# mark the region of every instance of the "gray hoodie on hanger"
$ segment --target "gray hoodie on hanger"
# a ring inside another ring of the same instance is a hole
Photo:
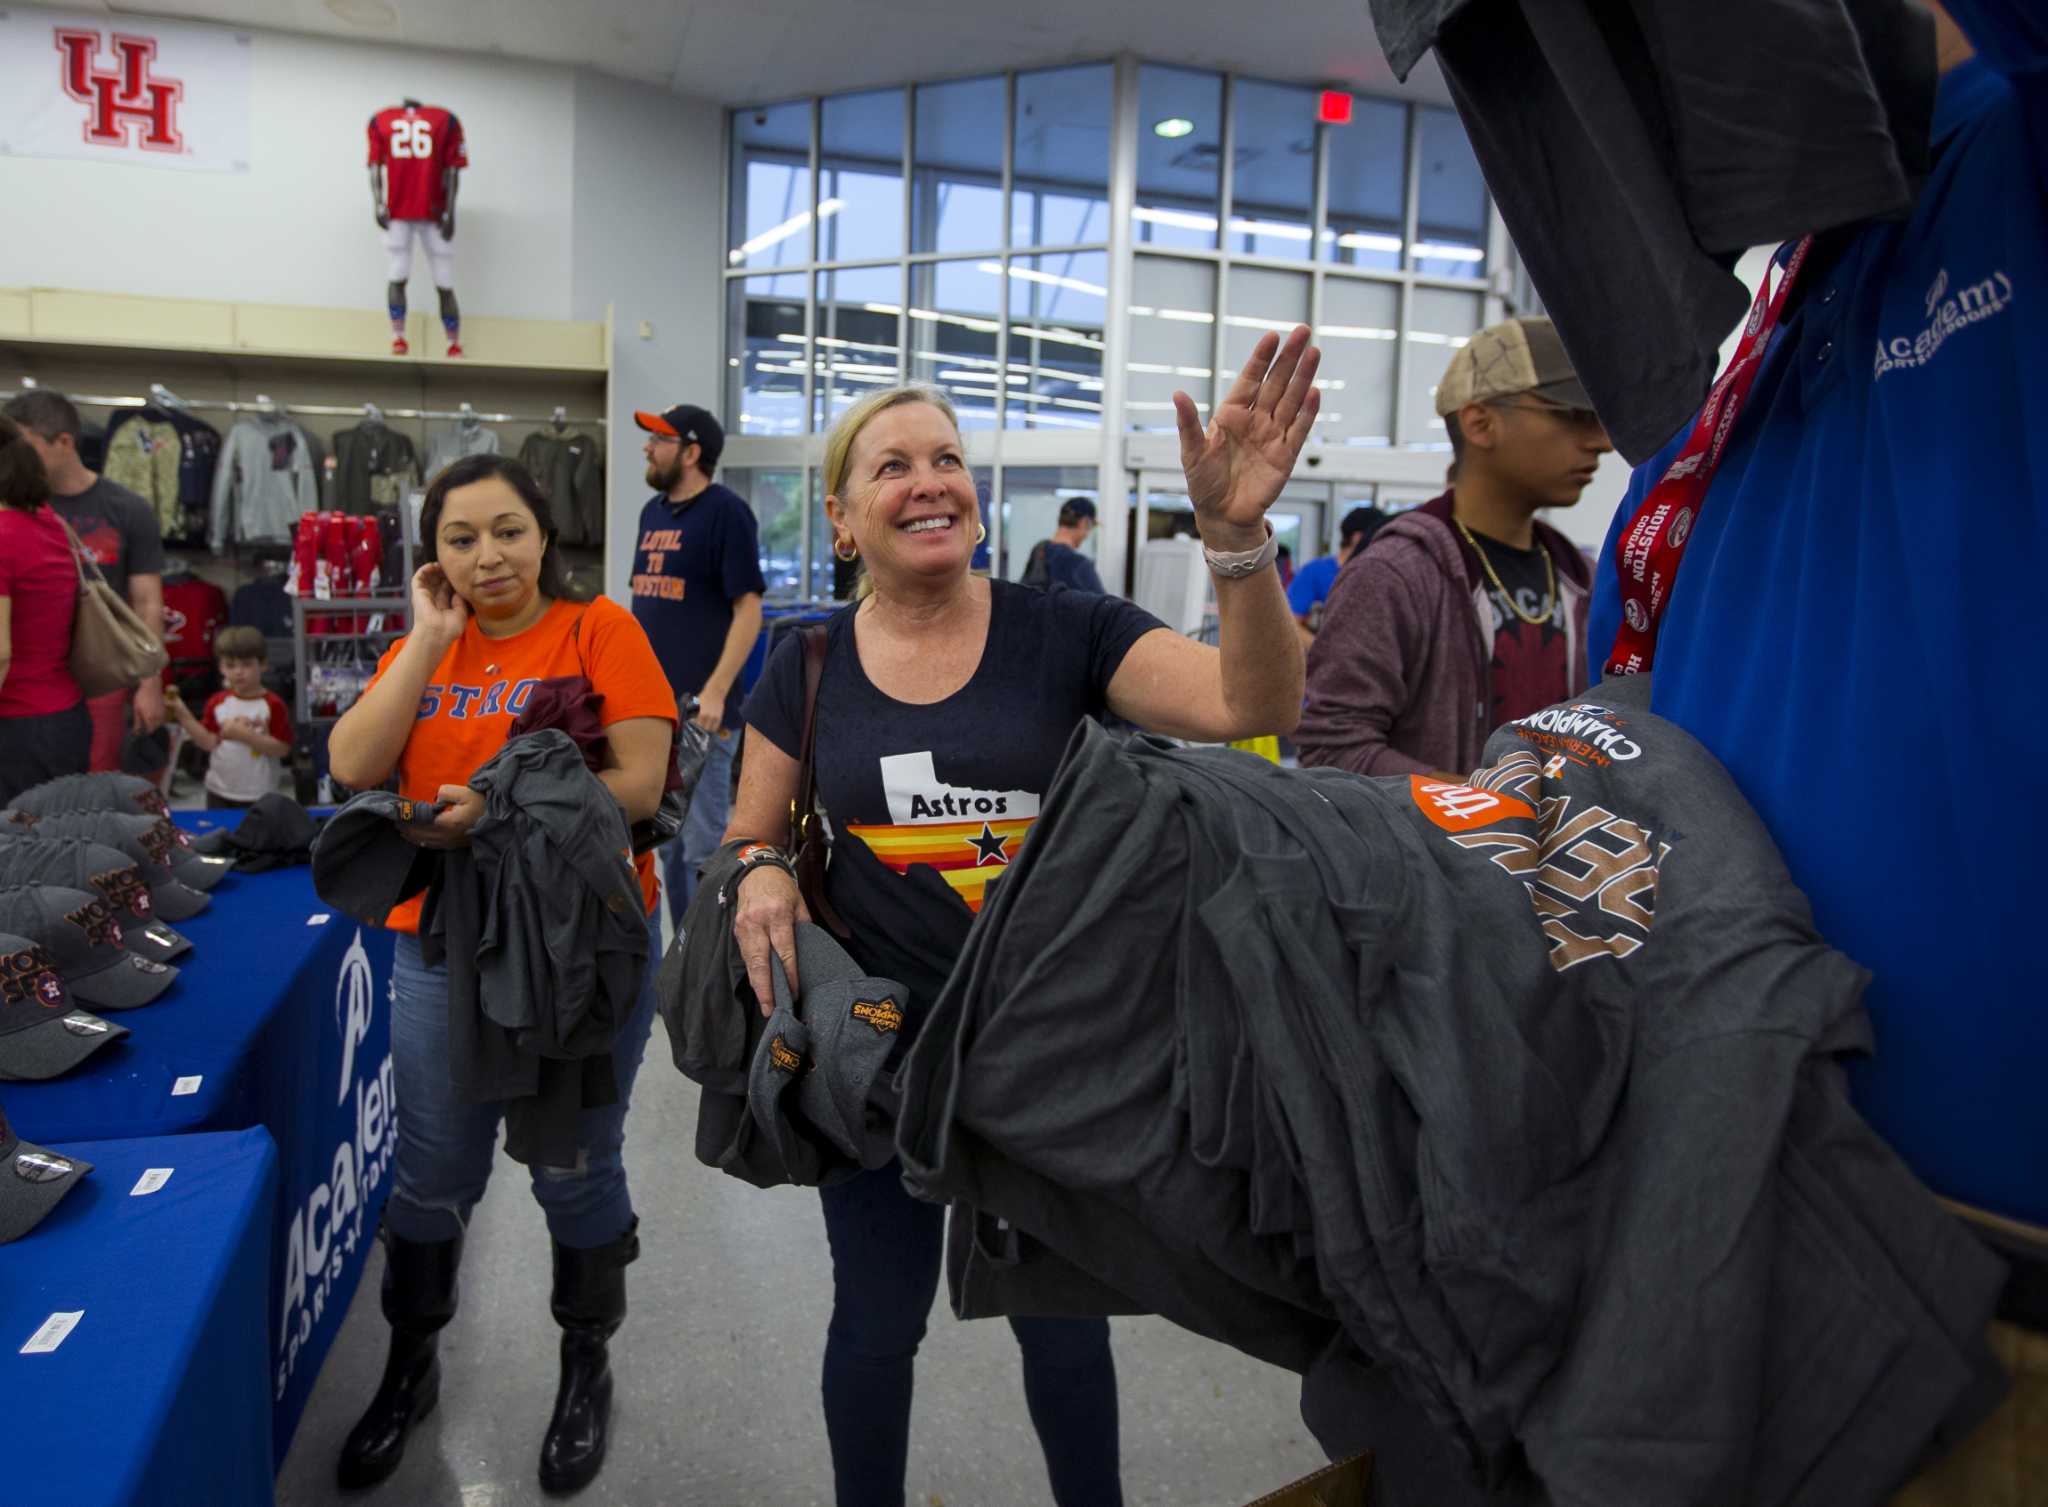
[[[246,415],[237,421],[225,440],[214,478],[207,537],[211,552],[221,553],[230,539],[240,542],[280,542],[288,540],[301,514],[320,508],[315,448],[306,432],[282,412],[274,415]]]

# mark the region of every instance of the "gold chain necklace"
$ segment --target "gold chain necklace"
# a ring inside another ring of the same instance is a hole
[[[1536,542],[1546,565],[1547,587],[1543,608],[1539,614],[1532,616],[1521,609],[1514,596],[1505,587],[1486,554],[1470,530],[1454,516],[1453,521],[1466,542],[1478,554],[1487,577],[1500,597],[1521,621],[1531,626],[1541,626],[1553,616],[1556,605],[1556,582],[1554,561],[1540,539]]]

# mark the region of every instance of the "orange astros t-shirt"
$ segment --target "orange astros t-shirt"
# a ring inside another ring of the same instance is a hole
[[[400,795],[430,803],[443,785],[466,785],[472,774],[500,750],[535,684],[549,678],[584,675],[603,698],[600,719],[605,726],[632,718],[657,717],[674,724],[677,713],[675,697],[643,629],[627,611],[602,596],[586,605],[557,600],[538,623],[511,638],[487,638],[472,619],[436,668],[422,696],[415,726],[397,764]],[[396,931],[417,932],[423,897],[416,897],[391,911],[385,924]],[[652,914],[658,892],[652,853],[634,860],[648,910]],[[383,675],[404,644],[400,638],[384,653],[371,684]],[[576,627],[587,612],[580,652]]]

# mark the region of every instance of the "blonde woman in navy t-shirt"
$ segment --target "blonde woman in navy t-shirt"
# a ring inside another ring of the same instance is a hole
[[[820,794],[838,837],[825,891],[866,971],[905,983],[915,1012],[937,995],[986,892],[1021,845],[1078,720],[1110,712],[1150,730],[1209,743],[1293,729],[1303,689],[1303,650],[1277,574],[1266,512],[1288,478],[1319,406],[1312,380],[1319,358],[1302,326],[1284,341],[1265,336],[1205,430],[1190,398],[1176,393],[1184,469],[1215,583],[1219,644],[1198,645],[1117,596],[1038,592],[970,572],[981,530],[979,504],[952,405],[934,388],[893,387],[854,404],[828,437],[824,468],[835,553],[862,562],[871,590],[832,620],[815,716]],[[915,1356],[937,1288],[944,1209],[912,1199],[894,1165],[821,1191],[836,1294],[825,1350],[823,1397],[840,1507],[901,1507]],[[1116,1384],[1106,1319],[1014,1317],[1029,1407],[1059,1507],[1120,1503]],[[776,653],[746,706],[748,742],[728,840],[782,841],[797,788],[805,700],[800,638],[794,635]],[[746,871],[735,902],[735,931],[758,999],[771,1000],[770,950],[795,974],[793,922],[809,918],[789,872],[768,863]]]

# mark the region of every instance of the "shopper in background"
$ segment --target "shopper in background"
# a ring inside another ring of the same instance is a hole
[[[1668,567],[1668,545],[1685,552],[1660,623],[1648,619],[1653,710],[1682,726],[1721,760],[1770,830],[1825,937],[1873,973],[1866,996],[1876,1050],[1849,1065],[1854,1103],[1936,1193],[1952,1201],[2014,1268],[1991,1342],[2014,1380],[2004,1409],[1897,1499],[1899,1507],[2029,1507],[2048,1500],[2048,1092],[2048,1012],[2028,918],[2038,878],[2025,772],[2048,742],[2033,602],[2048,568],[2048,456],[2040,442],[2048,277],[2048,12],[2035,0],[1953,0],[1931,7],[1940,80],[1932,128],[1934,166],[1911,217],[1845,226],[1812,241],[1703,497],[1663,496],[1636,522],[1694,426],[1637,471],[1599,566],[1589,645],[1593,672],[1610,674],[1624,624],[1622,569]]]
[[[50,486],[40,455],[14,421],[0,416],[0,806],[44,780],[86,771],[93,733],[81,692],[68,667],[72,626],[77,604],[77,567],[61,522],[49,507]]]
[[[678,924],[695,888],[698,869],[718,848],[731,808],[732,768],[741,722],[740,674],[761,633],[763,578],[756,517],[745,500],[713,479],[725,438],[713,415],[686,403],[661,413],[635,412],[636,423],[646,432],[647,483],[657,490],[641,511],[631,577],[632,610],[653,645],[674,691],[680,716],[695,697],[695,721],[712,734],[710,753],[697,782],[683,830],[663,850],[663,879],[671,919]]]
[[[3,413],[17,423],[42,460],[51,491],[51,506],[73,528],[112,588],[126,599],[147,628],[161,640],[163,632],[162,574],[165,562],[158,521],[152,506],[136,494],[96,475],[81,462],[78,449],[83,425],[76,407],[59,392],[37,388],[12,397]],[[163,725],[166,713],[162,681],[153,675],[132,690],[116,690],[87,701],[92,724],[91,770],[118,771],[122,744],[131,728],[147,733]]]
[[[627,612],[601,597],[587,605],[568,601],[549,503],[528,471],[508,457],[474,456],[451,463],[429,486],[420,515],[422,565],[411,582],[411,633],[387,649],[369,686],[335,726],[328,746],[334,776],[352,789],[374,788],[396,773],[401,797],[447,808],[406,834],[424,847],[464,847],[485,803],[466,781],[503,747],[529,687],[538,680],[581,676],[600,697],[610,765],[598,773],[632,823],[655,814],[669,769],[676,705],[645,635]],[[337,1476],[346,1488],[375,1484],[398,1467],[410,1426],[434,1406],[440,1384],[436,1334],[453,1318],[463,1232],[492,1172],[501,1106],[462,1101],[451,1083],[449,970],[426,964],[419,940],[420,898],[396,908],[386,921],[397,935],[392,978],[392,1055],[397,1095],[403,1102],[392,1192],[384,1215],[388,1257],[382,1306],[393,1330],[387,1366],[377,1394],[344,1445]],[[636,861],[649,918],[650,958],[640,1000],[614,1042],[615,1105],[582,1112],[582,1164],[572,1170],[533,1168],[531,1188],[546,1215],[553,1246],[552,1310],[563,1331],[558,1399],[541,1451],[540,1482],[549,1490],[574,1490],[595,1477],[605,1455],[612,1385],[605,1344],[625,1317],[625,1266],[638,1256],[637,1224],[622,1162],[625,1115],[654,1014],[653,971],[661,950],[651,855]]]
[[[1095,502],[1082,496],[1066,499],[1059,512],[1055,534],[1032,549],[1019,582],[1025,586],[1044,591],[1075,590],[1101,595],[1105,590],[1092,560],[1080,551],[1098,524]]]
[[[1388,517],[1375,507],[1361,506],[1350,510],[1341,520],[1338,549],[1334,555],[1319,556],[1300,567],[1288,588],[1289,605],[1301,629],[1305,650],[1320,627],[1324,606],[1340,570],[1363,550]]]
[[[166,694],[170,711],[188,737],[210,756],[204,782],[207,809],[244,809],[278,788],[282,760],[290,756],[292,732],[289,713],[282,698],[264,687],[262,678],[267,664],[267,641],[257,628],[230,626],[216,633],[214,651],[224,688],[210,697],[196,717],[173,685]]]
[[[1477,765],[1490,731],[1584,689],[1585,620],[1591,576],[1583,556],[1560,532],[1536,519],[1542,508],[1575,505],[1611,445],[1548,319],[1514,319],[1481,331],[1454,355],[1436,393],[1452,446],[1457,483],[1439,498],[1386,524],[1358,562],[1337,576],[1308,657],[1308,699],[1295,740],[1303,765],[1339,767],[1365,775],[1420,773],[1460,779]]]
[[[1106,710],[1162,733],[1211,742],[1287,731],[1300,713],[1301,653],[1272,562],[1277,546],[1264,516],[1291,472],[1319,405],[1312,379],[1319,357],[1301,326],[1285,342],[1265,335],[1205,433],[1189,398],[1176,394],[1186,479],[1216,582],[1219,646],[1198,645],[1120,597],[1074,591],[1039,592],[971,572],[980,532],[978,497],[951,404],[933,388],[888,388],[856,402],[828,436],[823,471],[836,553],[863,559],[873,591],[832,618],[816,709],[818,792],[838,835],[824,896],[851,932],[845,944],[867,972],[904,983],[915,1011],[937,997],[983,898],[1025,838],[1077,722]],[[833,1264],[834,1306],[824,1356],[823,1400],[840,1507],[901,1507],[916,1356],[937,1286],[945,1211],[911,1198],[894,1164],[820,1191]],[[1121,1501],[1116,1387],[1106,1319],[1012,1318],[1022,1352],[1026,1397],[1060,1507],[1103,1507]],[[747,706],[751,735],[728,841],[779,844],[789,831],[805,717],[804,645],[795,634],[775,654]],[[757,859],[739,886],[733,926],[758,1000],[771,1001],[770,950],[796,975],[793,922],[809,916],[790,871]]]

